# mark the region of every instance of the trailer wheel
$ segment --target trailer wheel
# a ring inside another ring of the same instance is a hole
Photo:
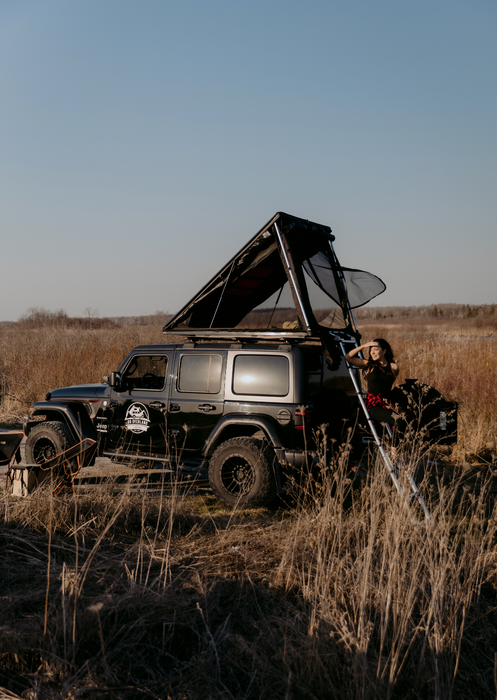
[[[27,437],[25,455],[26,464],[41,464],[61,453],[76,443],[75,439],[67,425],[65,423],[57,421],[48,421],[40,424],[33,428]]]
[[[221,444],[214,453],[210,461],[209,470],[209,479],[210,485],[217,498],[228,505],[260,506],[269,504],[276,494],[276,486],[272,463],[274,456],[268,447],[261,446],[261,442],[245,437],[239,437],[230,439]]]

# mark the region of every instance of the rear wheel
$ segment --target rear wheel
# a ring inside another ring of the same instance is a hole
[[[58,421],[48,421],[40,424],[33,428],[29,434],[26,442],[25,459],[28,464],[41,464],[63,452],[76,443],[74,437],[66,424]]]
[[[209,480],[211,487],[218,499],[229,505],[259,506],[269,504],[276,494],[276,487],[272,463],[274,459],[274,455],[271,450],[252,438],[239,437],[230,439],[221,444],[214,453],[210,461],[209,470]]]

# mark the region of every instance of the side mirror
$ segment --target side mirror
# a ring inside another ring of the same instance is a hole
[[[113,388],[119,387],[120,383],[121,383],[121,377],[119,373],[117,372],[111,372],[108,378],[108,384]]]

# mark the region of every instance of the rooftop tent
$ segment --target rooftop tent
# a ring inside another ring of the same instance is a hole
[[[278,212],[197,294],[164,328],[164,332],[183,334],[230,329],[241,331],[298,329],[309,335],[321,335],[322,328],[339,327],[346,329],[351,327],[350,309],[362,306],[386,289],[385,285],[378,277],[366,272],[341,267],[333,250],[334,237],[329,227]]]

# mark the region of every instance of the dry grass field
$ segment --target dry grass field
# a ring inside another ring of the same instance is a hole
[[[416,307],[385,309],[383,314],[367,307],[358,311],[358,324],[364,340],[383,336],[391,342],[401,370],[399,383],[406,377],[415,377],[424,383],[434,386],[449,398],[459,402],[460,435],[457,456],[460,461],[467,456],[487,453],[496,447],[497,427],[497,312],[478,315],[467,306],[463,316],[459,306],[449,315],[447,310],[443,316],[435,306],[437,316],[421,307],[416,311]],[[46,317],[24,320],[0,330],[0,421],[5,424],[22,422],[31,403],[44,397],[46,392],[54,388],[74,384],[100,382],[103,376],[116,369],[129,350],[139,344],[164,342],[161,317],[152,317],[153,323],[123,325],[85,319],[86,325],[68,324],[66,319],[47,313]]]
[[[397,495],[381,463],[372,455],[358,478],[352,479],[346,457],[338,455],[333,463],[321,463],[318,478],[306,481],[275,509],[228,510],[218,505],[208,490],[171,481],[153,490],[119,489],[111,482],[95,491],[53,498],[46,487],[19,501],[2,491],[1,514],[0,698],[51,698],[212,700],[424,698],[478,700],[497,696],[497,519],[494,477],[497,402],[495,324],[470,315],[465,318],[358,318],[364,339],[381,336],[390,340],[401,368],[401,377],[417,377],[459,402],[460,439],[452,454],[434,465],[418,445],[407,445],[405,455],[409,464],[420,464],[421,489],[433,516],[423,528],[414,528],[406,502]],[[161,342],[160,324],[84,328],[49,324],[34,326],[18,324],[0,329],[1,419],[5,424],[21,422],[30,403],[56,386],[101,380],[136,343]]]

